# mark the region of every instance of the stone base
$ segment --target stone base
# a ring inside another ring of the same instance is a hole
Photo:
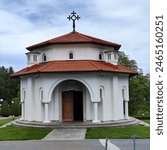
[[[93,120],[92,123],[101,123],[101,121],[97,120]]]
[[[34,127],[42,127],[46,128],[44,127],[51,128],[72,128],[70,129],[75,128],[75,129],[78,128],[89,128],[106,127],[115,127],[126,126],[139,124],[139,120],[136,119],[132,117],[129,117],[129,119],[124,119],[112,121],[102,122],[100,122],[96,120],[95,122],[91,121],[81,122],[63,122],[55,121],[47,122],[49,121],[44,122],[36,121],[28,121],[22,120],[24,121],[19,120],[19,119],[12,123],[13,125],[17,126]]]
[[[45,120],[47,121],[43,121],[43,123],[51,123],[51,121],[47,120],[49,121]]]

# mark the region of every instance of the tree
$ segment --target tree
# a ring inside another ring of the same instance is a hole
[[[1,68],[0,66],[0,86],[1,84],[0,89],[0,99],[7,100],[10,105],[12,100],[12,99],[17,96],[17,94],[19,90],[19,80],[10,76],[10,75],[14,73],[13,69],[12,67],[6,68],[2,66]]]
[[[119,50],[118,56],[118,60],[119,64],[123,65],[127,67],[132,68],[137,71],[138,67],[137,68],[137,64],[135,60],[130,60],[128,54],[127,56],[124,52],[120,51]]]
[[[126,66],[135,70],[140,70],[140,72],[138,75],[131,78],[129,84],[129,100],[130,98],[129,105],[129,111],[131,115],[136,115],[149,114],[150,106],[149,108],[150,102],[150,78],[149,74],[144,75],[142,72],[142,69],[138,68],[137,64],[135,60],[130,60],[128,56],[123,52],[120,51],[119,54],[119,60],[118,58],[119,64]]]
[[[9,105],[7,101],[4,101],[2,105],[1,111],[1,115],[5,117],[8,117],[10,114],[10,110]]]
[[[130,81],[129,87],[130,91],[130,101],[129,106],[130,114],[140,115],[142,114],[149,113],[150,109],[149,110],[150,98],[150,91],[149,74],[145,75],[141,75],[143,74],[139,75],[135,77],[133,77]]]
[[[13,102],[11,105],[11,115],[18,116],[21,114],[20,101],[19,97],[15,97],[17,98],[13,98],[12,102]]]

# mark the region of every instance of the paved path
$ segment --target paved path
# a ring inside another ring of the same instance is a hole
[[[5,142],[7,141],[0,142],[0,150],[104,150],[104,147],[100,144],[99,140],[81,140],[73,141],[67,140],[69,141],[19,141]]]
[[[86,129],[56,129],[52,130],[46,137],[45,136],[43,140],[83,140],[85,139]]]
[[[110,139],[111,142],[117,146],[122,150],[134,150],[133,145],[133,140],[131,139]],[[148,139],[136,139],[136,143],[135,141],[136,145],[135,150],[150,150],[150,140]]]

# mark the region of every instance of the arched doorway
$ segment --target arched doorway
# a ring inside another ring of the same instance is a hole
[[[58,87],[59,89],[60,99],[60,103],[59,103],[61,108],[60,109],[60,119],[62,122],[77,121],[83,121],[87,118],[83,117],[86,116],[86,100],[87,102],[86,94],[87,92],[85,91],[88,91],[85,85],[82,83],[78,81],[74,80],[66,80],[62,82],[61,82]]]
[[[63,91],[62,94],[62,121],[83,121],[83,92],[81,91],[77,91],[72,90],[68,91]]]

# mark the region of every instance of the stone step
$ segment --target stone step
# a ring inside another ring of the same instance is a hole
[[[44,124],[40,122],[31,122],[18,120],[12,123],[12,124],[16,126],[33,127],[41,127],[56,128],[60,128],[64,129],[69,128],[86,128],[103,127],[120,127],[125,126],[136,125],[140,123],[140,121],[134,118],[130,118],[129,120],[115,121],[109,122],[97,123],[97,124],[89,122],[79,123],[66,123],[54,122],[46,124]]]

